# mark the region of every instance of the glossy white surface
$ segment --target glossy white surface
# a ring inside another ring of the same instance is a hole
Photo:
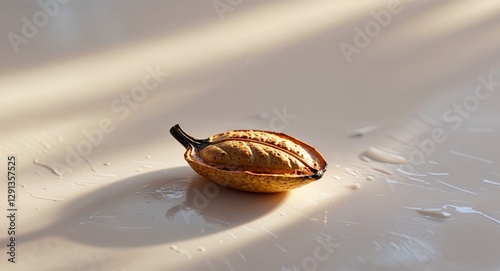
[[[51,7],[55,14],[39,25],[31,38],[23,34],[24,17],[33,22],[33,15],[45,10],[36,2],[3,1],[0,5],[1,31],[0,106],[2,129],[0,145],[3,158],[15,153],[18,161],[18,199],[17,264],[6,262],[6,200],[0,201],[0,268],[12,270],[498,270],[500,241],[500,150],[498,146],[500,128],[500,3],[494,1],[347,1],[244,1],[141,1],[73,1]],[[184,149],[167,132],[177,122],[191,135],[201,138],[232,129],[265,129],[285,132],[317,147],[330,164],[321,180],[290,192],[278,194],[252,194],[218,187],[196,175],[183,160]],[[24,37],[23,43],[13,46],[11,33]],[[347,44],[355,48],[350,55],[343,54]],[[0,197],[6,199],[6,187],[1,185]]]

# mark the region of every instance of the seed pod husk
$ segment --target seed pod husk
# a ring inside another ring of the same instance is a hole
[[[170,128],[170,133],[187,149],[183,157],[193,169],[200,175],[221,185],[244,191],[269,193],[276,192],[282,192],[297,188],[321,178],[326,170],[327,164],[321,154],[313,147],[295,138],[282,133],[257,130],[236,130],[218,134],[206,139],[196,139],[185,133],[178,124]]]

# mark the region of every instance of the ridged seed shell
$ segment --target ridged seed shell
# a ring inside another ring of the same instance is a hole
[[[187,134],[176,124],[170,131],[173,136],[186,148],[185,159],[192,168],[199,174],[219,184],[236,189],[253,192],[282,192],[299,187],[321,178],[326,169],[327,163],[318,151],[313,147],[293,137],[280,133],[256,130],[239,130],[218,134],[206,139],[196,139]]]

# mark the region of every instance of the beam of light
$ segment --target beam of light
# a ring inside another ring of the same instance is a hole
[[[263,8],[253,10],[223,22],[219,22],[163,38],[112,50],[35,69],[3,76],[0,80],[0,85],[4,98],[0,100],[0,107],[4,112],[19,111],[36,113],[41,109],[51,108],[66,103],[76,103],[81,99],[91,96],[99,97],[111,93],[120,93],[123,89],[134,85],[141,81],[144,73],[144,67],[148,65],[160,65],[162,70],[177,74],[184,73],[241,55],[270,48],[299,39],[307,35],[339,23],[350,18],[361,8],[365,9],[380,4],[380,1],[370,1],[361,6],[352,2],[330,1],[296,1],[292,3],[268,5]]]

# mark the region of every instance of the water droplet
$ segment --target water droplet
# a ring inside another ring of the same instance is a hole
[[[109,166],[112,164],[108,162],[104,162],[103,165],[105,166]]]
[[[438,209],[423,209],[417,210],[417,212],[425,216],[428,216],[438,218],[447,218],[451,216],[451,214],[445,211],[444,211],[440,208]]]
[[[206,249],[203,247],[200,246],[196,249],[198,249],[198,251],[202,252],[206,252]]]
[[[350,137],[360,137],[364,135],[373,131],[377,130],[378,128],[378,127],[374,125],[372,126],[364,127],[356,130],[350,133]]]
[[[385,174],[390,176],[391,175],[393,174],[388,170],[383,168],[375,167],[373,167],[373,169],[377,171]]]
[[[362,186],[358,183],[354,183],[356,184],[352,184],[350,187],[351,189],[356,190],[360,189],[361,187]]]
[[[407,159],[401,156],[384,151],[374,147],[369,147],[363,154],[363,156],[367,156],[367,157],[380,162],[395,164],[404,164],[409,163]]]
[[[346,167],[345,170],[345,171],[353,176],[358,176],[359,174],[360,173],[356,170],[351,168]]]

